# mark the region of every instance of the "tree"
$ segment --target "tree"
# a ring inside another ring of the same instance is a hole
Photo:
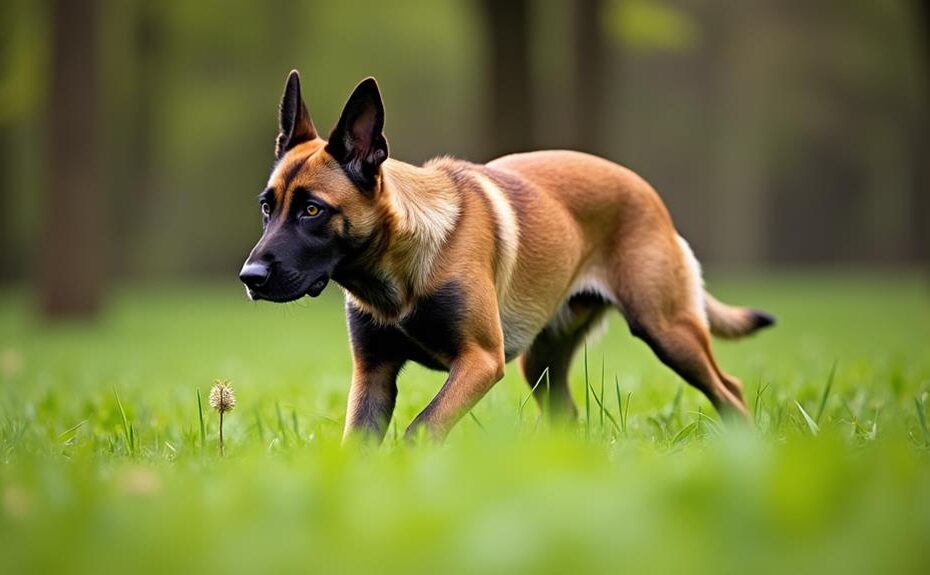
[[[41,307],[46,317],[90,316],[98,312],[104,288],[105,204],[99,176],[99,68],[96,46],[98,6],[96,0],[57,0],[51,4],[52,24],[52,47],[50,107],[47,122],[46,155],[47,176],[43,220],[40,286]]]
[[[489,108],[487,132],[487,140],[491,146],[490,155],[495,156],[511,152],[526,151],[532,147],[533,137],[534,100],[530,78],[531,65],[528,40],[529,18],[529,0],[482,0],[482,10],[488,35],[488,80]]]
[[[579,0],[575,1],[574,62],[575,145],[577,149],[595,153],[602,152],[600,128],[604,120],[603,106],[606,88],[604,64],[606,44],[601,27],[603,0]]]
[[[912,185],[913,199],[914,231],[913,235],[915,244],[914,256],[921,259],[924,266],[930,266],[930,5],[924,0],[917,0],[915,4],[919,23],[918,28],[918,40],[920,48],[921,65],[924,71],[923,90],[923,104],[918,112],[919,116],[913,124],[913,141],[915,180]]]

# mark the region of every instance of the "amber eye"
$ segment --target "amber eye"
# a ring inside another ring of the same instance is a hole
[[[315,217],[319,215],[322,209],[317,205],[312,203],[307,206],[306,210],[306,214],[311,217]]]
[[[271,212],[271,207],[269,203],[267,202],[262,202],[260,207],[261,211],[264,216],[269,216]]]

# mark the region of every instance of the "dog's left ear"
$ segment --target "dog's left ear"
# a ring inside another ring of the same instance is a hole
[[[288,76],[284,92],[281,99],[279,115],[279,132],[276,142],[276,158],[280,159],[289,150],[301,143],[317,138],[317,133],[301,95],[300,79],[297,70],[292,70]]]
[[[364,190],[373,190],[380,166],[388,157],[388,144],[383,134],[384,120],[384,108],[379,89],[374,78],[368,77],[356,87],[346,104],[340,118],[329,139],[326,149],[343,167],[351,180]]]

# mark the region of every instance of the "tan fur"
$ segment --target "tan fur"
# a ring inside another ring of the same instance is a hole
[[[487,201],[491,207],[497,239],[496,250],[495,280],[496,292],[499,298],[505,296],[508,292],[519,250],[519,235],[520,225],[514,210],[504,192],[488,178],[484,175],[476,174],[475,179],[484,194]]]
[[[704,303],[709,322],[709,328],[712,334],[723,339],[736,339],[747,336],[759,328],[757,313],[750,309],[730,306],[721,302],[708,293],[704,292]]]

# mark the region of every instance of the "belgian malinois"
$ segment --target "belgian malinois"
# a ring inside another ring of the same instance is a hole
[[[328,141],[320,138],[302,98],[297,71],[289,74],[280,107],[275,166],[259,201],[264,232],[239,273],[250,298],[280,302],[318,296],[332,279],[343,288],[354,364],[344,435],[363,434],[382,440],[395,407],[398,373],[408,360],[449,373],[443,387],[406,430],[409,438],[422,428],[439,439],[503,376],[505,364],[517,357],[531,386],[549,369],[549,398],[539,385],[535,398],[555,416],[572,417],[577,413],[567,382],[570,361],[587,333],[612,309],[620,310],[634,335],[644,340],[665,364],[706,395],[720,414],[748,418],[740,381],[720,370],[711,352],[709,333],[728,339],[744,336],[775,322],[769,314],[721,304],[704,290],[700,266],[686,241],[677,232],[664,205],[652,187],[633,172],[603,158],[572,151],[542,151],[509,155],[481,165],[442,156],[419,167],[389,158],[383,102],[375,79],[366,78],[353,90]]]

